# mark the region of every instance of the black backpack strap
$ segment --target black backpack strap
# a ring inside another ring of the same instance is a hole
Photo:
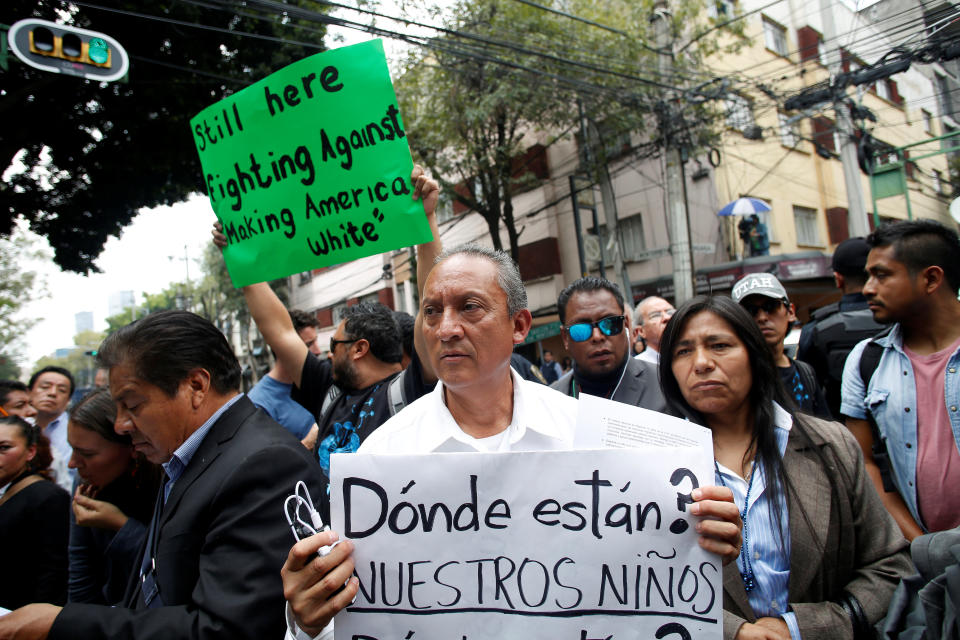
[[[866,407],[867,421],[870,427],[872,440],[872,451],[873,459],[880,473],[884,490],[888,492],[893,492],[897,490],[892,478],[890,459],[885,440],[882,436],[875,418],[869,408]],[[888,334],[891,329],[887,329],[870,340],[866,345],[861,355],[859,366],[859,373],[866,391],[878,366],[883,353],[883,347],[876,342],[877,339]]]
[[[341,389],[337,385],[332,384],[325,395],[320,412],[318,423],[322,422],[322,419],[336,400],[342,393]]]
[[[797,368],[800,376],[801,383],[812,399],[816,394],[820,388],[816,373],[811,365],[803,361],[797,360],[792,360]]]

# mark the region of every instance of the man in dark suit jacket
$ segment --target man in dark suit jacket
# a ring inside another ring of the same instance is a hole
[[[562,291],[558,299],[558,311],[563,328],[561,335],[565,348],[574,360],[573,369],[549,386],[570,396],[578,397],[581,392],[660,412],[666,411],[666,403],[660,388],[656,365],[630,357],[630,314],[625,311],[623,296],[616,285],[602,278],[584,277],[571,284]]]
[[[280,638],[284,631],[284,602],[280,571],[291,542],[290,529],[280,510],[298,480],[304,480],[313,492],[319,487],[319,469],[299,442],[238,392],[241,370],[226,339],[211,323],[189,312],[169,311],[149,315],[109,336],[98,354],[110,371],[110,390],[118,405],[117,432],[129,433],[136,450],[163,467],[167,475],[150,528],[141,566],[128,587],[125,609],[73,603],[61,608],[43,604],[28,605],[0,619],[0,637],[31,638],[204,638]]]

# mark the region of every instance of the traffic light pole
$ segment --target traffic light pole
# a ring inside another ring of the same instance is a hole
[[[666,211],[673,267],[674,305],[678,306],[695,295],[694,283],[692,253],[682,160],[680,151],[674,144],[669,128],[669,110],[671,96],[667,98],[664,109],[660,116],[660,125],[665,147]],[[658,52],[658,70],[662,78],[670,78],[673,73],[672,39],[670,33],[669,14],[666,0],[656,0],[651,18],[654,28]]]
[[[834,96],[834,106],[838,136],[840,140],[840,153],[848,204],[848,229],[851,237],[868,235],[869,228],[857,156],[857,147],[854,137],[854,128],[848,105],[845,103],[846,89],[842,93]],[[836,42],[836,32],[831,4],[831,0],[820,0],[820,8],[823,27],[823,42],[830,42],[833,47]],[[839,47],[835,47],[829,58],[829,67],[832,83],[842,71],[842,61]]]

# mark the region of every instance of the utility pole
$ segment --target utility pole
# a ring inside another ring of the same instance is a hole
[[[590,138],[590,145],[596,144],[601,152],[592,156],[592,160],[597,181],[600,187],[601,197],[609,239],[608,244],[613,245],[614,257],[614,281],[618,277],[622,280],[618,283],[624,296],[632,306],[632,288],[623,258],[622,244],[618,224],[618,215],[614,191],[605,153],[602,148],[603,142],[600,138],[599,132],[594,122],[590,119],[586,124],[586,131]],[[605,248],[601,244],[601,252]]]
[[[693,263],[681,152],[674,144],[673,136],[669,129],[671,118],[670,110],[674,92],[670,91],[667,95],[660,114],[660,127],[664,142],[667,218],[673,267],[674,301],[675,307],[693,297],[695,292],[693,270]],[[651,18],[654,28],[658,52],[658,70],[662,78],[670,78],[673,73],[673,39],[671,33],[670,17],[666,0],[656,0]]]
[[[837,88],[834,97],[834,106],[838,136],[840,140],[840,154],[848,203],[848,229],[851,237],[868,235],[869,229],[857,155],[857,147],[853,136],[854,130],[849,108],[845,101],[846,89]],[[821,17],[823,25],[823,42],[830,42],[833,49],[828,59],[832,86],[843,70],[840,49],[833,46],[836,41],[836,32],[831,4],[831,0],[820,0]]]

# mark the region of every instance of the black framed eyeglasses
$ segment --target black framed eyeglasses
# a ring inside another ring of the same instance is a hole
[[[611,336],[618,335],[623,331],[625,316],[620,314],[619,316],[609,316],[594,322],[590,322],[576,323],[568,326],[566,330],[571,340],[575,342],[583,342],[588,340],[592,337],[594,327],[598,328],[604,336]]]
[[[353,343],[359,340],[359,338],[355,339],[346,339],[342,340],[331,337],[330,342],[329,350],[332,354],[334,352],[335,348],[338,344],[346,344]]]
[[[771,314],[777,311],[782,306],[786,306],[786,303],[782,300],[770,298],[764,298],[760,303],[741,303],[744,309],[752,316],[756,316],[759,311],[762,310],[767,314]]]

